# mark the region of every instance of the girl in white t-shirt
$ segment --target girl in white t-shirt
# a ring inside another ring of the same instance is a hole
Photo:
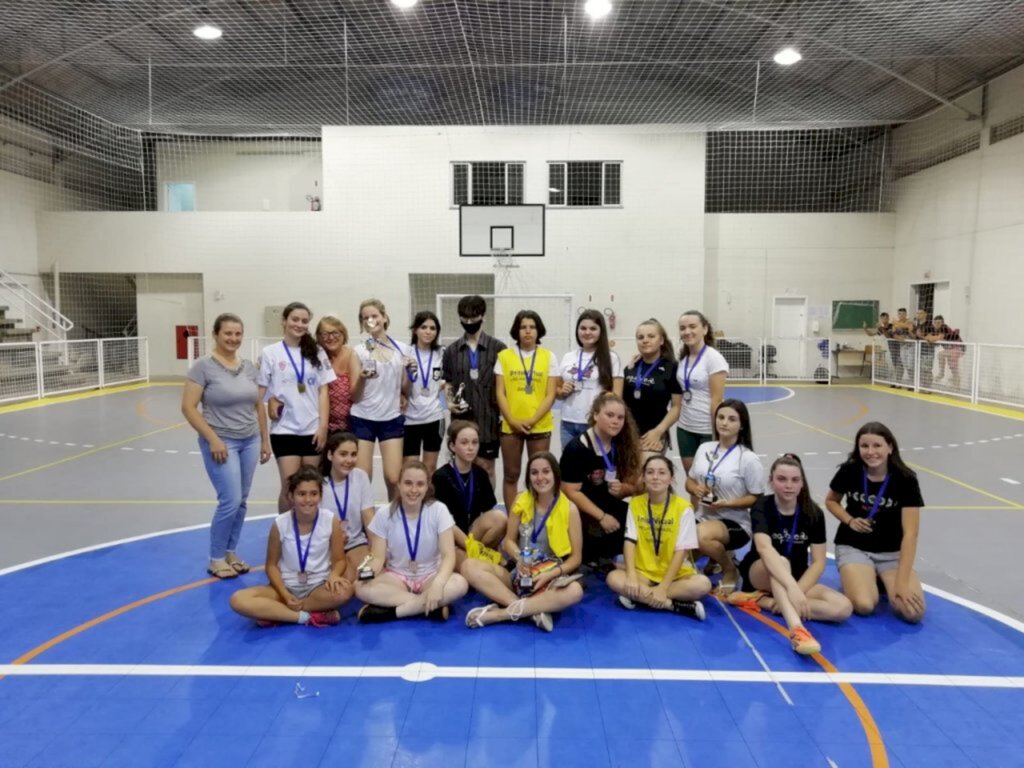
[[[369,553],[369,545],[366,532],[375,510],[371,483],[367,474],[357,467],[358,440],[352,433],[338,432],[330,435],[325,453],[322,471],[324,475],[323,506],[337,513],[346,534],[345,554],[349,564],[347,575],[355,583],[359,566]]]
[[[270,443],[278,465],[281,483],[277,511],[286,512],[290,507],[287,490],[288,479],[304,464],[316,467],[326,442],[329,419],[329,384],[337,377],[325,353],[317,344],[309,332],[311,312],[307,306],[299,302],[291,302],[282,311],[284,335],[282,342],[269,345],[261,351],[257,378],[261,415],[268,413],[270,421]],[[268,407],[262,406],[270,397]]]
[[[359,326],[370,335],[363,343],[355,346],[350,372],[352,405],[349,416],[350,431],[359,439],[358,465],[372,480],[374,446],[379,443],[385,483],[389,500],[393,497],[402,461],[405,417],[402,412],[402,398],[409,394],[416,363],[408,346],[395,340],[388,332],[390,321],[383,303],[375,298],[362,301],[359,310]]]
[[[610,391],[621,397],[623,388],[622,367],[619,357],[610,350],[606,325],[603,314],[595,309],[587,309],[580,312],[576,325],[576,339],[580,349],[564,354],[560,368],[560,386],[556,395],[562,402],[560,413],[560,428],[561,444],[563,449],[576,437],[584,433],[588,427],[588,419],[594,399],[603,391]]]
[[[405,425],[403,454],[405,458],[419,458],[422,450],[422,459],[431,475],[436,468],[445,430],[444,417],[445,408],[442,404],[440,396],[444,386],[441,376],[443,351],[438,342],[440,331],[440,321],[432,311],[421,311],[416,314],[410,328],[412,335],[410,348],[416,362],[405,412]]]
[[[765,491],[765,470],[753,450],[749,413],[743,401],[728,399],[719,404],[715,414],[715,441],[702,444],[697,451],[686,482],[686,488],[697,511],[699,550],[721,569],[723,575],[718,589],[724,596],[738,589],[739,571],[731,553],[749,543],[751,536],[750,508]]]
[[[433,499],[425,465],[420,460],[410,459],[404,462],[400,471],[396,498],[389,504],[378,509],[370,524],[373,579],[358,582],[356,589],[359,599],[366,604],[359,612],[359,620],[364,623],[376,623],[414,616],[426,616],[443,621],[448,619],[450,604],[464,595],[469,587],[466,580],[454,571],[456,563],[453,518],[444,505]]]
[[[345,533],[337,516],[320,506],[323,479],[315,467],[303,466],[288,479],[288,492],[291,509],[277,517],[270,529],[267,548],[266,569],[269,585],[246,588],[235,592],[230,599],[231,608],[242,615],[256,620],[259,626],[266,627],[284,623],[305,624],[316,627],[335,625],[340,621],[339,607],[352,598],[353,585],[346,576]]]
[[[729,368],[727,361],[714,347],[713,329],[705,316],[697,310],[690,310],[680,316],[678,324],[681,343],[677,376],[682,393],[682,406],[677,424],[678,447],[684,470],[688,473],[699,445],[712,440],[712,415],[724,398],[725,386]]]

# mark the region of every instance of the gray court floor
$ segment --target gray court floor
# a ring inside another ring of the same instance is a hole
[[[755,449],[767,459],[785,450],[802,453],[815,497],[821,500],[836,466],[850,449],[856,428],[867,420],[882,420],[894,430],[906,459],[918,470],[925,500],[917,568],[924,582],[1024,620],[1024,572],[1018,567],[1024,523],[1024,416],[1018,419],[941,404],[928,399],[863,387],[794,387],[792,398],[751,405]],[[0,569],[67,551],[154,532],[209,523],[213,496],[198,453],[194,432],[180,419],[178,386],[161,385],[0,414],[0,517]],[[272,462],[258,470],[251,499],[250,516],[274,515],[278,477]],[[383,501],[383,484],[377,470],[374,485]],[[205,552],[196,551],[197,571],[200,575]]]

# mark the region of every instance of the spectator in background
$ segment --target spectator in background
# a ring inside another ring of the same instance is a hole
[[[328,386],[329,404],[329,433],[348,431],[349,412],[352,406],[350,370],[352,351],[348,345],[348,332],[346,326],[338,317],[329,314],[322,317],[317,324],[315,334],[317,342],[326,353],[336,377]]]
[[[918,309],[913,327],[913,334],[915,338],[926,343],[921,345],[921,352],[920,383],[922,388],[931,388],[932,384],[935,352],[934,343],[928,343],[928,338],[936,333],[928,313],[925,309]]]
[[[902,365],[896,383],[902,383],[903,374],[905,370],[911,388],[913,388],[914,378],[914,363],[915,351],[914,346],[911,342],[914,328],[908,317],[906,307],[897,309],[897,318],[892,324],[892,338],[896,343],[895,345],[898,349]]]
[[[937,353],[938,367],[937,379],[940,380],[944,379],[947,363],[949,368],[952,387],[956,390],[960,389],[961,384],[959,368],[959,363],[964,351],[962,340],[959,329],[950,327],[946,324],[942,315],[937,315],[934,319],[933,328],[935,332],[926,339],[929,343],[943,342],[953,342],[948,344],[939,344]]]
[[[867,336],[878,336],[886,339],[888,348],[891,365],[893,369],[896,382],[901,382],[903,377],[903,366],[900,351],[900,345],[894,341],[894,327],[887,312],[881,312],[877,326],[873,329],[869,328],[864,323],[864,330]],[[900,388],[898,383],[890,384],[892,388]]]

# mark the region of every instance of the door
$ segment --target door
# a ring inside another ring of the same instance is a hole
[[[776,296],[773,301],[773,311],[772,338],[769,343],[776,347],[776,356],[773,373],[780,378],[803,378],[803,372],[807,369],[806,344],[801,340],[807,335],[807,296]]]

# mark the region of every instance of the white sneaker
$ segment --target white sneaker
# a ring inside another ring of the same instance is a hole
[[[636,604],[633,600],[629,598],[624,595],[619,595],[617,598],[618,603],[624,608],[628,610],[636,610]]]

